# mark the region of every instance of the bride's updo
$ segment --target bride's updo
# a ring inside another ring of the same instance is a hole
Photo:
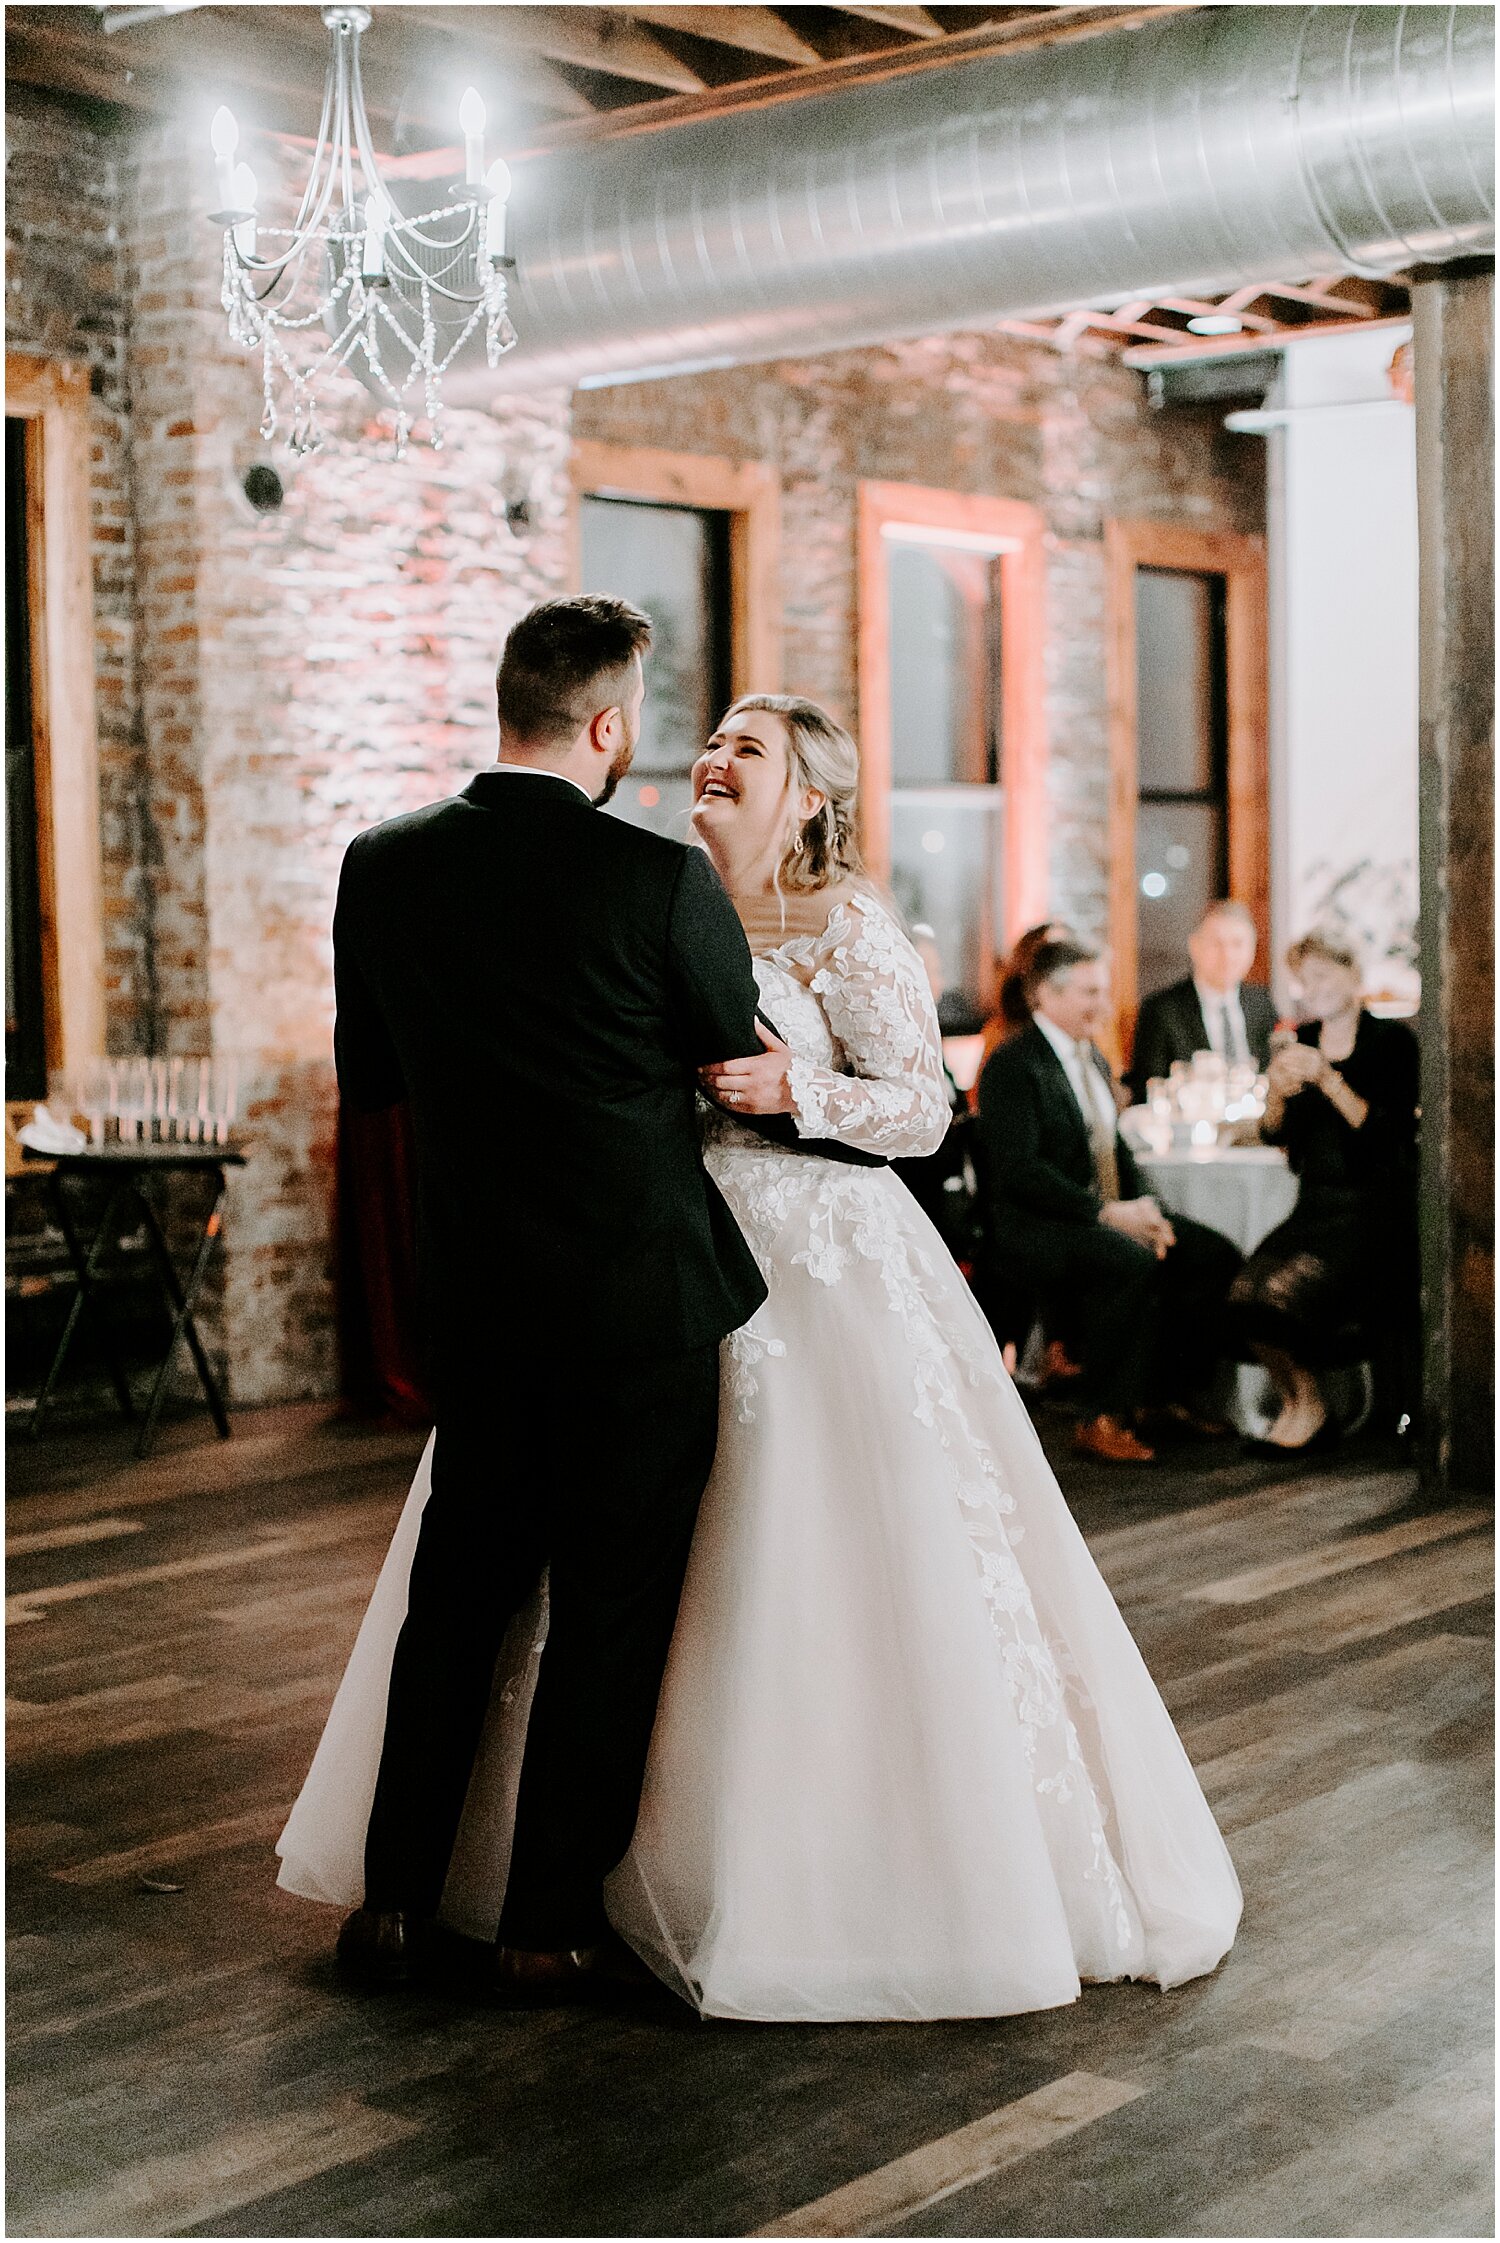
[[[774,713],[782,719],[788,738],[789,795],[793,800],[808,787],[824,795],[823,806],[804,822],[793,821],[777,875],[777,886],[789,892],[814,892],[848,878],[863,879],[864,869],[854,826],[859,774],[859,752],[853,737],[813,700],[790,694],[749,694],[736,699],[726,716],[754,710]]]

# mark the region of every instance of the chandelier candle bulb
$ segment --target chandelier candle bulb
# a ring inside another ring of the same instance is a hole
[[[235,207],[235,174],[234,157],[239,141],[238,127],[232,111],[221,104],[214,114],[211,125],[211,143],[215,159],[216,185],[221,209],[227,211]]]
[[[496,159],[485,176],[485,186],[489,197],[485,215],[484,255],[491,263],[502,262],[506,256],[507,208],[511,185],[510,171],[503,159]]]
[[[251,214],[233,228],[235,247],[240,257],[245,260],[253,259],[256,253],[256,221],[254,216],[258,194],[258,183],[249,164],[241,163],[234,172],[234,208]]]
[[[464,92],[459,111],[459,122],[464,138],[465,166],[465,185],[470,188],[479,188],[484,180],[483,138],[486,116],[485,103],[476,89],[471,86]]]
[[[364,281],[380,283],[387,280],[385,265],[385,237],[391,209],[382,195],[370,195],[364,205],[365,227],[361,272]]]

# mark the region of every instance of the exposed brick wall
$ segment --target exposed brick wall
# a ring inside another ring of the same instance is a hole
[[[1167,518],[1203,526],[1259,531],[1264,519],[1263,463],[1257,447],[1226,436],[1215,410],[1151,412],[1138,376],[1110,361],[1075,360],[1007,337],[960,335],[898,343],[881,349],[583,392],[575,400],[575,433],[581,438],[771,460],[781,472],[784,683],[829,704],[857,725],[855,545],[858,483],[872,478],[1018,499],[1041,508],[1047,524],[1050,865],[1053,908],[1090,931],[1104,932],[1108,775],[1105,731],[1103,522],[1107,516]]]
[[[111,1047],[236,1054],[254,1157],[232,1188],[215,1333],[238,1401],[330,1394],[336,1385],[331,1267],[334,1127],[329,926],[339,859],[352,834],[378,819],[450,792],[493,755],[493,660],[512,619],[569,582],[567,459],[570,434],[773,461],[782,476],[786,680],[855,718],[856,485],[867,476],[1019,497],[1043,508],[1049,531],[1052,868],[1056,905],[1091,927],[1102,921],[1105,798],[1101,525],[1106,514],[1160,514],[1216,526],[1260,527],[1259,451],[1232,448],[1213,415],[1149,415],[1133,375],[999,339],[966,336],[610,391],[500,401],[491,413],[450,412],[445,449],[391,461],[389,430],[352,378],[327,395],[325,449],[300,463],[259,439],[259,370],[227,341],[206,155],[151,127],[107,137],[47,103],[18,96],[8,110],[8,336],[13,345],[86,359],[95,374],[95,578]],[[284,475],[285,505],[258,517],[240,490],[245,468],[263,459]],[[520,469],[534,517],[519,536],[506,525],[501,479]],[[255,149],[264,211],[285,191],[274,148]]]
[[[96,193],[120,234],[111,281],[120,412],[135,477],[129,568],[139,621],[139,687],[131,711],[147,785],[139,817],[106,823],[107,887],[147,895],[150,970],[122,994],[120,1047],[234,1054],[253,1157],[232,1183],[215,1334],[239,1402],[327,1394],[336,1390],[332,1278],[334,1091],[330,925],[339,861],[354,832],[458,788],[494,755],[493,669],[510,622],[567,583],[569,399],[562,393],[446,416],[443,451],[414,442],[403,464],[393,462],[390,428],[351,376],[324,395],[325,448],[300,462],[260,439],[260,367],[229,341],[219,299],[219,238],[203,219],[212,202],[208,164],[175,133],[146,128],[113,146]],[[13,244],[16,297],[48,304],[40,223]],[[34,194],[58,232],[69,233],[63,135],[49,170],[33,165]],[[247,466],[274,464],[287,489],[280,511],[258,516],[240,488]],[[513,462],[523,462],[533,518],[518,534],[507,525],[500,480]],[[282,186],[274,147],[253,151],[266,210]],[[73,348],[55,322],[36,347]],[[115,620],[101,600],[101,633]]]
[[[454,791],[494,755],[493,664],[511,621],[566,583],[568,400],[564,395],[445,415],[442,451],[418,443],[396,464],[388,425],[352,376],[323,393],[324,448],[300,461],[260,438],[260,367],[229,341],[219,299],[219,240],[203,222],[211,181],[161,135],[142,141],[138,167],[139,283],[131,351],[141,515],[141,594],[150,645],[172,649],[168,682],[143,694],[152,762],[161,771],[195,755],[196,774],[182,774],[185,820],[196,775],[203,839],[181,834],[184,859],[200,861],[205,929],[205,998],[214,1049],[238,1055],[253,1159],[236,1188],[226,1261],[225,1323],[236,1390],[243,1400],[325,1393],[336,1386],[332,1317],[331,1202],[336,1103],[331,1064],[332,993],[330,924],[339,863],[350,837],[371,823]],[[163,988],[181,989],[183,1032],[191,1017],[190,898],[183,892],[182,960],[169,954],[175,922],[162,914]],[[533,523],[519,537],[505,522],[502,473],[524,456],[537,500]],[[246,467],[272,463],[287,487],[281,510],[257,516],[240,489]],[[264,210],[285,198],[273,148],[256,149]]]

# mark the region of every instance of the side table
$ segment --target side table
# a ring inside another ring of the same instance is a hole
[[[125,1372],[113,1342],[101,1265],[111,1243],[125,1236],[138,1218],[143,1223],[151,1261],[171,1320],[171,1335],[156,1374],[135,1453],[144,1458],[151,1446],[178,1342],[185,1338],[219,1438],[228,1440],[231,1431],[225,1400],[195,1325],[194,1308],[220,1231],[228,1169],[245,1165],[246,1153],[230,1145],[109,1143],[59,1155],[25,1149],[27,1163],[48,1164],[47,1193],[77,1281],[77,1290],[32,1417],[32,1436],[37,1438],[85,1307],[93,1307],[101,1324],[114,1387],[124,1417],[133,1420],[137,1414]],[[200,1173],[212,1187],[212,1201],[199,1229],[185,1283],[179,1273],[148,1187],[153,1176],[181,1172]],[[108,1186],[103,1211],[91,1241],[85,1246],[68,1189],[69,1183],[102,1182]]]

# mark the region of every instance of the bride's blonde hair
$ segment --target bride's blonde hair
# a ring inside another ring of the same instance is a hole
[[[735,700],[725,718],[749,711],[773,712],[782,719],[788,738],[789,794],[793,799],[808,787],[824,795],[823,805],[806,821],[792,820],[792,830],[777,869],[776,886],[790,892],[814,892],[847,879],[864,879],[864,868],[855,829],[860,756],[853,737],[814,701],[791,694],[747,694]]]

